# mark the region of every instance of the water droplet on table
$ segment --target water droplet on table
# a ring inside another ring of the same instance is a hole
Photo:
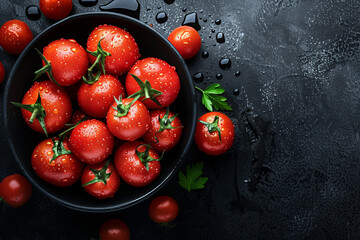
[[[197,30],[198,32],[201,28],[201,25],[200,27],[198,17],[196,12],[194,12],[192,13],[186,14],[182,23],[183,27],[184,25],[189,26],[190,26]]]
[[[203,81],[204,79],[204,75],[200,72],[198,72],[193,75],[193,80],[197,83],[199,83]]]
[[[207,59],[209,57],[209,53],[206,51],[205,50],[202,54],[202,58]]]
[[[160,12],[156,15],[156,21],[161,24],[161,23],[165,23],[168,19],[168,17],[166,13],[162,11]]]
[[[107,11],[119,13],[131,16],[135,18],[139,19],[140,15],[140,5],[138,1],[136,0],[114,0],[106,4],[99,7],[101,11]]]
[[[87,7],[95,6],[98,2],[98,0],[79,0],[80,5]]]
[[[220,58],[219,65],[221,69],[226,70],[230,69],[231,65],[231,60],[227,58],[222,58],[221,60]]]
[[[38,7],[34,5],[33,5],[26,7],[26,14],[27,18],[34,21],[35,20],[36,20],[40,19],[41,15],[41,13]]]
[[[216,41],[219,43],[224,43],[225,41],[225,37],[224,33],[220,32],[218,33],[217,33],[216,37]]]

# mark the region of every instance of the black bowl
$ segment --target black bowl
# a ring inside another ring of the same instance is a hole
[[[4,118],[7,140],[15,158],[23,172],[33,185],[50,198],[63,205],[73,209],[90,212],[109,212],[127,208],[149,197],[162,187],[178,170],[192,142],[195,128],[197,111],[196,104],[196,98],[193,83],[185,62],[171,44],[165,38],[148,26],[133,18],[113,13],[96,12],[74,15],[58,22],[39,34],[27,47],[19,57],[13,69],[7,82],[4,97]],[[85,47],[87,38],[91,31],[100,24],[114,25],[125,29],[133,35],[140,48],[141,57],[156,57],[167,61],[170,65],[175,66],[181,81],[181,88],[178,99],[172,104],[170,109],[174,112],[178,112],[184,126],[180,142],[175,149],[167,153],[161,163],[162,169],[158,178],[148,186],[141,188],[130,187],[122,180],[119,190],[112,199],[98,200],[84,192],[79,183],[67,188],[59,188],[51,185],[42,180],[36,175],[31,166],[31,155],[34,148],[41,140],[45,139],[45,135],[34,132],[25,124],[20,110],[12,105],[9,101],[21,102],[24,94],[33,85],[34,72],[41,67],[41,61],[33,48],[41,49],[52,41],[60,38],[73,39]]]

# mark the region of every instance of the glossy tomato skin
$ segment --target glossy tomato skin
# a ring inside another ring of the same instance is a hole
[[[101,162],[105,160],[111,153],[113,149],[114,143],[114,137],[103,122],[95,119],[91,119],[83,122],[73,129],[69,137],[70,149],[77,158],[87,164],[96,164]]]
[[[34,150],[32,154],[31,161],[32,166],[37,175],[42,179],[47,182],[53,185],[60,187],[66,187],[72,185],[80,179],[82,171],[84,164],[80,161],[72,154],[67,154],[59,156],[51,162],[51,160],[54,154],[53,149],[54,144],[51,138],[44,140],[37,145]],[[69,144],[66,138],[63,143],[66,150],[69,150]]]
[[[0,61],[0,85],[3,81],[5,76],[5,69],[2,63]]]
[[[88,84],[84,83],[79,88],[77,96],[79,105],[84,112],[88,115],[97,118],[105,118],[109,109],[110,105],[114,102],[114,97],[119,98],[119,96],[125,97],[125,91],[124,87],[119,80],[115,77],[111,75],[101,75],[98,81],[92,84]]]
[[[171,126],[176,128],[172,129],[166,129],[158,133],[160,126],[159,117],[163,118],[166,112],[166,109],[160,109],[158,110],[154,110],[150,112],[150,127],[146,133],[144,134],[143,138],[146,143],[150,144],[152,148],[153,148],[159,152],[168,151],[172,149],[176,146],[180,139],[182,134],[182,125],[180,120],[177,116],[171,123]],[[169,112],[169,118],[173,117],[175,113]]]
[[[231,147],[233,143],[235,134],[234,133],[234,126],[231,119],[224,114],[219,112],[210,112],[200,116],[199,120],[210,123],[214,121],[215,116],[219,116],[219,120],[218,125],[221,131],[221,142],[217,131],[209,132],[207,127],[203,124],[199,122],[197,124],[195,134],[195,141],[199,149],[203,152],[209,155],[217,156],[223,154],[228,151]]]
[[[28,44],[32,41],[33,37],[33,35],[30,29],[26,23],[22,21],[18,20],[10,20],[2,25],[0,29],[0,46],[7,52],[11,54],[20,54]]]
[[[26,105],[35,103],[38,97],[38,93],[40,93],[41,101],[42,105],[45,110],[46,114],[44,120],[46,127],[46,129],[49,134],[54,133],[62,129],[69,120],[70,120],[72,112],[72,107],[70,99],[65,90],[49,80],[41,82],[35,82],[33,86],[26,92],[21,103]],[[21,109],[23,117],[26,123],[34,130],[41,133],[45,133],[44,132],[38,120],[36,118],[32,124],[29,121],[32,113],[26,110]]]
[[[83,187],[86,192],[91,195],[99,199],[101,199],[112,198],[117,191],[120,185],[120,178],[115,169],[112,163],[109,163],[109,164],[106,170],[106,173],[111,173],[110,177],[107,179],[107,183],[105,186],[105,184],[101,182],[97,182]],[[105,161],[94,165],[88,165],[85,167],[81,177],[81,184],[83,185],[87,183],[95,178],[95,177],[94,173],[89,169],[101,170],[104,166],[106,162]]]
[[[59,39],[52,42],[46,46],[43,50],[43,54],[47,60],[51,63],[52,74],[56,82],[61,86],[70,86],[76,84],[87,72],[89,65],[87,54],[84,48],[73,39]],[[43,66],[46,64],[42,61]]]
[[[168,39],[177,50],[180,54],[185,60],[189,59],[195,56],[199,51],[201,47],[201,38],[198,32],[193,28],[189,26],[180,26],[172,31],[168,37]]]
[[[58,20],[62,19],[66,17],[70,14],[73,5],[72,0],[40,0],[39,2],[39,6],[42,13],[48,18],[54,20]]]
[[[172,197],[168,196],[160,196],[152,200],[149,206],[149,215],[152,220],[157,223],[168,223],[174,221],[178,215],[179,209],[179,207],[176,201]]]
[[[131,34],[124,30],[118,27],[104,24],[97,27],[93,30],[88,38],[87,43],[87,50],[92,52],[97,50],[98,43],[102,38],[101,45],[102,49],[110,53],[112,55],[105,58],[105,70],[106,74],[110,74],[119,76],[125,74],[133,65],[140,57],[139,49],[137,44],[135,40]],[[93,64],[96,58],[90,54],[88,54],[91,64]]]
[[[117,103],[115,101],[109,109],[106,119],[108,128],[114,136],[122,140],[131,141],[138,139],[143,136],[149,127],[150,123],[150,117],[149,112],[143,103],[138,100],[136,100],[131,106],[126,116],[119,117],[115,116],[117,114],[117,110],[113,109],[117,107]],[[126,98],[121,100],[124,105],[131,104],[134,98]]]
[[[31,185],[26,178],[19,174],[14,174],[8,176],[1,181],[0,186],[0,195],[9,206],[14,207],[19,207],[23,205],[30,199],[32,192],[32,187]]]
[[[99,232],[99,235],[101,240],[130,240],[130,231],[127,225],[124,221],[117,219],[109,219],[101,225]]]
[[[125,85],[126,91],[129,96],[134,93],[140,90],[140,87],[133,77],[129,74],[133,74],[140,78],[144,83],[147,79],[150,83],[151,87],[157,90],[163,93],[155,98],[160,102],[161,106],[157,104],[150,99],[143,100],[148,109],[157,109],[166,107],[173,103],[177,97],[180,90],[180,82],[179,77],[175,70],[175,67],[171,66],[166,62],[160,59],[151,57],[137,61],[135,65],[130,69],[129,73],[126,78]],[[141,101],[143,98],[140,98]]]
[[[159,161],[153,161],[149,162],[149,171],[147,171],[144,165],[137,156],[135,151],[138,146],[138,151],[142,152],[145,151],[146,147],[145,145],[139,146],[145,142],[140,141],[135,141],[133,142],[127,142],[121,145],[117,150],[114,157],[115,166],[117,171],[122,179],[127,183],[132,186],[137,187],[142,187],[148,185],[156,179],[160,173],[161,168]],[[154,150],[150,148],[149,151],[150,156],[155,159],[159,159],[158,153]]]

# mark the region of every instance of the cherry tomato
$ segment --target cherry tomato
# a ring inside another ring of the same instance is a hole
[[[29,199],[32,193],[32,187],[31,185],[26,178],[19,174],[14,174],[8,176],[1,181],[0,186],[0,195],[1,197],[9,206],[14,207],[19,207],[25,204]]]
[[[5,23],[4,23],[0,29],[0,46],[7,52],[11,54],[20,54],[28,44],[32,41],[33,37],[33,35],[30,29],[26,23],[19,20],[11,20]]]
[[[127,98],[118,100],[110,107],[106,117],[107,125],[112,134],[118,138],[124,140],[129,141],[133,141],[143,136],[149,127],[150,123],[150,117],[149,112],[143,103],[138,100],[131,98]]]
[[[112,198],[117,191],[120,185],[120,178],[114,168],[112,163],[108,161],[100,163],[93,165],[87,165],[85,168],[81,177],[81,183],[85,191],[89,194],[99,199]]]
[[[76,84],[86,73],[88,68],[89,63],[88,59],[87,54],[84,48],[73,39],[59,39],[52,42],[46,46],[43,50],[43,57],[46,58],[42,60],[42,65],[47,67],[44,71],[39,70],[35,73],[39,73],[37,77],[46,72],[52,81],[53,81],[61,86],[68,86]]]
[[[105,70],[106,74],[112,74],[117,76],[122,75],[127,72],[140,57],[139,48],[132,35],[126,31],[118,27],[104,24],[97,27],[93,30],[88,38],[87,43],[87,50],[91,52],[97,51],[98,47],[98,43],[101,39],[101,47],[104,51],[108,52],[112,55],[105,58]],[[95,61],[96,57],[89,53],[89,59],[92,65]]]
[[[72,0],[40,0],[39,2],[39,6],[41,11],[46,17],[51,19],[54,20],[58,20],[62,19],[66,17],[70,14],[73,5]]]
[[[5,76],[5,70],[3,65],[0,61],[0,85],[3,81]]]
[[[195,56],[199,51],[201,47],[201,38],[198,32],[193,28],[189,26],[180,26],[172,31],[168,37],[168,39],[177,50],[180,54],[185,60],[189,59]]]
[[[32,129],[38,132],[44,133],[44,127],[46,127],[47,133],[53,133],[58,131],[62,129],[69,120],[71,118],[72,108],[71,102],[65,90],[52,82],[48,80],[41,82],[35,82],[34,84],[25,94],[22,101],[22,104],[16,103],[12,103],[16,106],[21,107],[22,114],[25,121]],[[39,101],[39,96],[40,94],[41,105]]]
[[[168,223],[174,221],[178,215],[179,209],[179,207],[177,203],[172,197],[168,196],[160,196],[152,200],[149,206],[149,215],[151,219],[155,222],[160,223]]]
[[[76,127],[72,131],[69,138],[70,148],[74,155],[80,160],[88,164],[94,164],[99,163],[103,161],[111,154],[114,144],[114,137],[103,122],[95,119],[90,119],[92,120],[87,120],[81,123]]]
[[[130,240],[130,231],[127,225],[124,221],[117,219],[109,219],[101,225],[99,232],[99,235],[101,240]]]
[[[144,91],[147,91],[151,94],[150,99],[146,99],[143,101],[147,108],[152,109],[157,109],[166,107],[173,103],[177,97],[180,90],[180,82],[179,77],[175,70],[175,67],[170,66],[169,64],[164,61],[160,59],[151,57],[140,60],[130,69],[129,73],[126,78],[125,85],[126,90],[129,97],[135,97],[139,94],[141,96],[140,100],[144,100]],[[131,74],[135,75],[141,80],[140,84],[145,86],[140,86],[139,84]],[[150,89],[145,83],[147,80],[150,84],[152,89]],[[160,105],[155,102],[154,103],[154,99],[160,103]]]
[[[234,126],[230,118],[224,114],[219,112],[210,112],[205,114],[200,117],[196,127],[195,137],[195,141],[199,149],[206,154],[215,156],[223,154],[228,151],[231,147],[233,143],[235,134],[234,133]]]
[[[92,84],[83,83],[80,87],[78,91],[78,103],[82,110],[88,115],[97,118],[102,118],[106,117],[109,108],[114,101],[114,97],[118,98],[120,96],[125,97],[125,90],[123,86],[119,80],[115,77],[111,75],[101,75],[98,81]]]
[[[150,148],[140,141],[135,141],[133,142],[127,142],[121,145],[117,150],[114,157],[115,166],[117,171],[122,179],[127,183],[132,186],[137,187],[142,187],[147,185],[154,181],[158,176],[161,169],[159,161],[161,159],[156,151]]]
[[[159,152],[168,151],[175,147],[179,141],[181,137],[182,131],[182,125],[180,119],[174,114],[167,109],[162,109],[158,110],[154,110],[150,112],[150,127],[143,137],[144,141],[149,144],[156,150]]]
[[[42,179],[47,182],[53,185],[61,187],[66,187],[72,185],[80,179],[82,171],[84,164],[75,157],[69,150],[68,141],[65,139],[62,146],[58,138],[54,139],[49,138],[44,140],[37,145],[32,154],[31,161],[32,166],[37,175]],[[58,155],[63,153],[65,155]],[[55,160],[53,158],[55,154]],[[54,147],[54,142],[56,144]]]

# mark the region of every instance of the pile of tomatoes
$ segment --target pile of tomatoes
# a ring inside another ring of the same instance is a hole
[[[169,106],[175,101],[180,90],[180,80],[175,68],[163,60],[152,57],[141,59],[138,45],[130,33],[118,27],[104,24],[97,27],[90,33],[85,50],[75,39],[58,39],[45,46],[42,51],[37,50],[42,60],[42,67],[36,73],[36,79],[46,73],[49,80],[34,83],[25,94],[21,103],[12,103],[21,108],[24,120],[33,130],[47,135],[62,132],[55,137],[45,139],[36,146],[31,157],[32,166],[37,175],[45,181],[59,187],[67,187],[79,181],[86,192],[99,199],[113,197],[120,185],[120,179],[134,187],[142,187],[151,183],[159,176],[161,169],[160,161],[164,153],[174,148],[180,139],[183,127],[178,116],[169,110]],[[118,79],[121,75],[126,75],[124,84]],[[107,160],[113,152],[113,161]]]

